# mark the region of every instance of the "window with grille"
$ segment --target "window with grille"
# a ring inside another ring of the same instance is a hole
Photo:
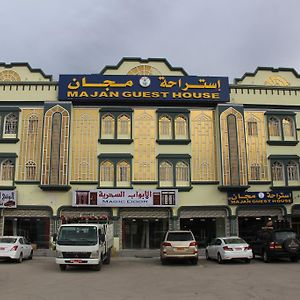
[[[248,130],[248,135],[251,136],[257,136],[258,134],[258,125],[256,121],[249,121],[247,122]]]
[[[189,168],[187,164],[183,162],[178,162],[176,165],[176,186],[189,186]]]
[[[282,163],[281,162],[275,161],[272,165],[272,175],[273,181],[284,181],[284,168]]]
[[[129,163],[125,161],[122,161],[117,163],[117,186],[120,187],[126,187],[130,186],[130,180],[131,182],[130,175],[130,167]]]
[[[114,185],[114,164],[110,161],[105,161],[100,164],[100,185],[102,186],[113,187]]]
[[[28,133],[32,133],[31,134],[39,132],[38,131],[38,117],[36,115],[32,115],[28,120]]]
[[[13,181],[14,177],[14,163],[10,160],[6,160],[1,163],[1,181]]]
[[[250,167],[250,180],[259,180],[261,179],[260,172],[260,165],[256,164],[252,164]]]
[[[118,126],[117,135],[119,139],[123,139],[125,138],[129,139],[130,138],[131,126],[130,117],[129,117],[126,115],[120,115],[122,116],[118,117]]]
[[[161,186],[173,186],[173,168],[172,164],[166,161],[160,163],[159,171],[160,185]]]
[[[165,116],[162,116],[159,120],[159,135],[160,139],[172,139],[172,126],[171,119]]]
[[[102,124],[101,133],[101,137],[105,139],[112,139],[114,138],[115,122],[114,117],[113,117],[110,115],[106,115],[102,117]]]
[[[187,122],[186,118],[182,116],[178,116],[175,120],[175,139],[187,139],[188,137]]]
[[[12,113],[11,113],[6,116],[5,115],[4,122],[4,132],[3,136],[6,137],[16,137],[17,133],[17,129],[18,119],[16,115]]]
[[[269,120],[269,136],[272,137],[281,137],[281,134],[280,123],[279,119],[275,118],[276,117],[271,117]]]
[[[36,180],[36,163],[32,161],[28,161],[25,165],[25,167],[26,173],[25,171],[26,176],[25,179],[31,181]]]
[[[284,137],[285,139],[292,138],[295,136],[294,123],[292,119],[288,117],[284,118],[283,118],[282,122],[283,130]]]
[[[287,173],[288,181],[298,181],[299,179],[299,173],[298,164],[296,162],[292,161],[291,161],[289,163],[288,161],[287,168]]]

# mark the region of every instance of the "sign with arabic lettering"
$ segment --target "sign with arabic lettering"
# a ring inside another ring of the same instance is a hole
[[[16,191],[7,191],[4,190],[0,191],[0,208],[16,208],[17,204],[16,203]]]
[[[142,100],[153,104],[153,100],[158,101],[163,101],[176,100],[198,102],[225,102],[229,101],[229,86],[228,77],[209,77],[187,76],[159,76],[105,75],[94,74],[90,75],[60,75],[59,80],[59,100],[69,100],[73,101],[84,100]]]
[[[147,190],[115,189],[97,189],[99,190],[79,191],[73,191],[73,201],[72,206],[79,207],[146,207],[176,207],[178,200],[178,191],[173,189],[169,190]]]
[[[231,205],[264,205],[285,204],[289,204],[293,203],[292,193],[293,192],[284,190],[279,190],[281,191],[259,192],[246,192],[232,193],[228,193],[228,204]]]

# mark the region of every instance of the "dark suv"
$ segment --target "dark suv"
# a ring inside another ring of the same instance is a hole
[[[278,258],[289,258],[293,262],[297,262],[300,255],[300,242],[297,236],[296,232],[291,229],[274,229],[271,227],[265,228],[258,231],[256,238],[251,244],[253,252],[253,257],[257,255],[262,257],[264,262],[269,262],[273,259]]]

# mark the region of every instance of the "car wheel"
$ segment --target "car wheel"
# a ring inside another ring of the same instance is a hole
[[[94,270],[96,271],[100,271],[102,267],[102,262],[101,259],[97,265],[94,265]]]
[[[28,258],[30,260],[32,260],[33,256],[33,251],[32,249]]]
[[[255,259],[255,253],[253,251],[253,259]]]
[[[23,259],[23,255],[21,252],[20,255],[18,259],[17,258],[17,263],[22,263]]]
[[[109,249],[107,255],[106,259],[102,262],[105,264],[110,264],[111,258],[111,249]]]
[[[206,259],[207,260],[211,260],[209,256],[207,249],[205,253]]]
[[[191,259],[192,266],[193,265],[197,265],[198,263],[198,257],[196,258]]]
[[[61,271],[65,271],[67,266],[68,265],[60,264],[59,267]]]
[[[167,264],[167,260],[166,259],[161,257],[160,260],[162,265],[166,265]]]
[[[245,263],[250,263],[251,261],[251,260],[247,258],[243,261],[245,261]]]
[[[266,263],[269,263],[270,262],[270,258],[267,252],[268,251],[264,251],[262,257],[263,257],[263,261]]]
[[[298,262],[298,257],[296,256],[291,256],[290,258],[291,262]]]
[[[220,254],[221,253],[218,253],[217,260],[219,264],[222,264],[223,262],[223,260]]]

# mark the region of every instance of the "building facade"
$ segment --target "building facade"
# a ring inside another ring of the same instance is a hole
[[[116,250],[158,248],[164,233],[169,229],[191,229],[203,248],[213,237],[237,234],[250,241],[256,230],[270,221],[285,222],[300,233],[300,211],[299,144],[298,135],[300,120],[300,76],[294,69],[257,68],[254,73],[248,73],[228,85],[225,77],[202,77],[188,76],[184,69],[171,66],[165,59],[123,58],[118,65],[105,67],[99,74],[81,75],[61,75],[59,81],[54,81],[40,69],[33,69],[26,63],[0,64],[0,233],[6,235],[23,234],[40,248],[49,248],[51,236],[62,222],[69,222],[105,216],[114,223],[114,245]]]

